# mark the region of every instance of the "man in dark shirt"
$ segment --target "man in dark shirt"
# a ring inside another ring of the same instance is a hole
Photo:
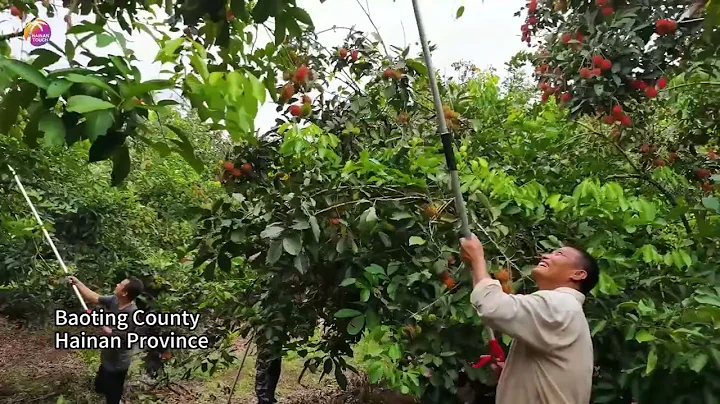
[[[75,277],[71,276],[68,279],[71,285],[76,285],[83,298],[90,304],[103,306],[107,312],[128,313],[128,328],[124,330],[119,330],[115,327],[103,327],[102,332],[107,335],[119,335],[124,342],[128,332],[132,332],[135,328],[132,322],[132,314],[137,308],[133,300],[143,292],[143,283],[135,278],[128,278],[117,284],[113,295],[101,296],[88,288]],[[101,364],[95,380],[95,392],[105,395],[107,404],[119,404],[123,391],[125,379],[132,360],[132,349],[101,349]]]

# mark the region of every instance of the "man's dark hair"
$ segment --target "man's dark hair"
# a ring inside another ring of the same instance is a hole
[[[130,277],[127,284],[125,285],[124,290],[128,294],[128,298],[133,300],[137,297],[142,294],[144,287],[142,281],[134,277]]]
[[[599,280],[599,267],[596,259],[589,254],[588,252],[581,248],[576,246],[571,245],[569,246],[580,253],[579,266],[586,272],[587,276],[579,283],[580,291],[587,296],[597,284]]]

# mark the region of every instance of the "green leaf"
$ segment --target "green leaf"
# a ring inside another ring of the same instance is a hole
[[[301,252],[294,258],[294,262],[293,262],[295,267],[301,274],[305,274],[310,265],[309,260],[306,254]]]
[[[188,39],[184,35],[177,38],[165,42],[164,46],[161,50],[156,57],[156,61],[170,62],[176,59],[176,55],[175,54],[178,48]]]
[[[348,380],[347,382],[347,377],[343,374],[342,370],[339,366],[335,366],[335,377],[338,384],[341,389],[345,390],[347,388]]]
[[[87,113],[85,116],[86,120],[85,124],[85,134],[93,143],[99,136],[104,136],[114,123],[115,116],[112,110],[100,110]]]
[[[502,340],[505,345],[510,345],[512,341],[513,338],[509,335],[505,334],[502,334]]]
[[[251,85],[252,94],[254,98],[258,100],[262,105],[266,100],[266,89],[262,82],[256,77],[251,73],[247,73],[247,76]]]
[[[716,212],[720,212],[720,202],[717,197],[711,196],[713,197],[706,197],[702,198],[702,203],[705,208],[716,211]]]
[[[246,9],[246,5],[245,0],[231,0],[231,8],[233,15],[245,21],[246,21],[249,16]]]
[[[118,56],[109,56],[109,58],[114,66],[118,69],[123,76],[126,77],[132,74],[132,73],[125,60]],[[184,37],[179,38],[184,40]]]
[[[296,234],[291,236],[283,238],[283,246],[285,251],[294,256],[300,252],[302,248],[302,243],[299,235]]]
[[[90,148],[88,161],[91,163],[104,160],[111,158],[119,147],[124,144],[125,138],[124,134],[117,132],[110,132],[103,136],[99,137],[92,145]]]
[[[368,369],[368,374],[367,374],[369,382],[373,384],[377,383],[382,379],[383,375],[383,364],[378,361],[374,361]]]
[[[396,343],[391,345],[388,351],[388,355],[391,359],[395,361],[401,358],[402,354],[402,352],[398,344]]]
[[[646,367],[645,374],[648,375],[653,372],[657,364],[658,357],[657,356],[656,348],[653,346],[649,352],[648,354]]]
[[[720,307],[720,299],[716,296],[705,295],[701,295],[699,296],[695,296],[694,299],[695,300],[699,303],[704,304]]]
[[[371,293],[369,289],[362,289],[360,293],[360,301],[364,303],[368,301]]]
[[[106,47],[114,42],[115,42],[115,38],[112,36],[104,32],[97,35],[96,36],[96,45],[98,48],[102,48]]]
[[[428,74],[427,67],[421,62],[417,60],[413,59],[407,59],[406,61],[406,65],[410,68],[412,69],[420,75],[425,76],[429,75]]]
[[[288,10],[289,14],[293,16],[296,20],[301,22],[309,26],[309,27],[313,27],[313,22],[309,14],[303,8],[297,7],[293,7]]]
[[[67,59],[72,61],[75,57],[76,48],[75,45],[70,39],[71,38],[66,38],[65,45],[65,54]]]
[[[417,245],[423,245],[427,242],[422,238],[417,236],[411,236],[409,240],[409,244],[410,246]]]
[[[604,93],[604,86],[601,84],[595,84],[594,87],[595,94],[599,97]]]
[[[123,182],[128,175],[130,171],[131,163],[130,157],[129,150],[126,144],[123,144],[116,152],[113,157],[112,161],[113,163],[113,167],[111,175],[111,186],[117,186]]]
[[[368,330],[372,330],[379,326],[380,324],[380,320],[377,314],[374,310],[370,309],[368,309],[365,314],[366,318],[365,322],[365,326]]]
[[[85,21],[80,24],[74,25],[67,30],[66,34],[76,34],[88,32],[93,32],[99,34],[103,32],[103,27],[99,25],[93,24]]]
[[[355,317],[348,323],[347,330],[348,334],[352,335],[356,335],[361,332],[364,326],[365,322],[365,317],[364,315],[360,315],[356,317]]]
[[[139,83],[135,82],[127,85],[124,95],[126,98],[130,98],[142,95],[156,91],[159,91],[173,88],[174,84],[173,80],[166,80],[156,79]]]
[[[355,317],[361,315],[362,313],[358,311],[353,309],[349,309],[345,308],[340,310],[334,314],[335,319],[336,318],[346,318]]]
[[[378,236],[379,236],[381,241],[384,245],[386,247],[391,247],[392,245],[391,239],[390,238],[386,233],[382,232],[378,232]]]
[[[396,212],[391,216],[391,220],[395,220],[397,221],[409,218],[412,218],[412,215],[407,212]]]
[[[648,331],[649,330],[642,329],[636,333],[635,338],[640,343],[652,341],[656,339],[657,338]]]
[[[217,261],[217,265],[221,270],[225,272],[229,272],[232,268],[232,261],[230,257],[225,253],[224,249],[218,254]]]
[[[309,222],[311,226],[315,239],[315,240],[319,242],[321,233],[319,225],[316,217],[312,215],[309,219]]]
[[[263,238],[275,239],[276,238],[283,232],[284,228],[280,226],[274,225],[269,225],[260,233],[260,237]]]
[[[46,49],[38,48],[29,53],[32,56],[38,56],[32,61],[31,65],[36,68],[39,69],[45,68],[52,65],[56,63],[61,59],[61,55]]]
[[[371,207],[364,211],[362,215],[365,219],[365,222],[369,225],[376,223],[378,218],[377,215],[375,207]]]
[[[275,19],[274,35],[275,45],[280,46],[284,41],[286,37],[287,26],[284,18],[279,17]]]
[[[464,14],[465,8],[464,6],[461,6],[457,9],[456,14],[456,19],[459,19]]]
[[[51,83],[49,85],[47,89],[47,94],[46,98],[50,99],[57,98],[64,94],[74,83],[62,79],[58,79],[60,80],[55,80]]]
[[[279,0],[258,0],[257,4],[253,9],[251,13],[254,20],[256,24],[261,24],[265,22],[271,16],[275,16],[279,10],[281,4],[280,4]]]
[[[14,96],[18,95],[19,90],[14,89],[0,100],[0,134],[7,135],[17,122],[20,108],[19,104],[14,100]]]
[[[595,336],[596,334],[600,332],[605,328],[607,324],[607,320],[601,320],[594,326],[591,332],[591,336]]]
[[[3,67],[17,75],[21,78],[29,82],[42,89],[46,89],[49,85],[49,79],[41,73],[41,71],[34,67],[22,61],[6,59],[0,59],[0,67]]]
[[[267,255],[266,262],[271,265],[274,264],[281,258],[283,251],[282,240],[276,240],[271,243]]]
[[[76,95],[69,98],[66,107],[67,111],[71,112],[75,112],[83,114],[89,112],[107,109],[113,109],[116,107],[111,103],[94,97],[83,95]]]
[[[356,278],[345,278],[340,284],[341,287],[345,287],[347,286],[354,285],[356,281]]]
[[[365,270],[367,272],[374,275],[385,274],[385,269],[382,267],[376,264],[370,264],[372,265],[366,267]]]
[[[98,87],[105,90],[114,95],[119,96],[119,94],[110,86],[104,81],[96,77],[92,76],[82,75],[74,73],[69,73],[64,79],[74,83],[79,83],[91,85]]]
[[[40,108],[35,108],[35,112],[30,115],[27,123],[24,129],[23,134],[25,143],[32,148],[38,147],[37,139],[41,136],[38,126],[39,121],[43,114],[48,112]],[[0,115],[0,123],[3,122]],[[1,104],[0,107],[1,110]]]
[[[699,374],[703,369],[707,363],[709,358],[708,354],[703,353],[701,353],[697,355],[690,361],[690,368],[694,371]]]
[[[292,229],[299,230],[305,230],[310,228],[310,226],[309,222],[303,219],[295,219],[294,223],[291,227]]]
[[[61,146],[65,143],[66,131],[65,127],[61,119],[54,113],[48,111],[43,114],[38,123],[38,130],[44,133],[44,142],[46,146],[53,147],[57,147]]]

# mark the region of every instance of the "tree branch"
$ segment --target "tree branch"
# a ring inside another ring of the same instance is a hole
[[[2,41],[14,38],[23,36],[24,32],[25,31],[20,31],[2,35],[0,35],[0,41]]]
[[[704,81],[700,81],[702,82],[697,82],[685,83],[670,87],[669,87],[665,90],[668,91],[684,87],[698,85],[713,85],[720,86],[720,82]]]

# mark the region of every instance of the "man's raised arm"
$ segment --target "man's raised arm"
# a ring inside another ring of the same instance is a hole
[[[69,276],[68,280],[71,285],[75,285],[78,289],[80,293],[86,301],[88,303],[94,305],[98,304],[100,296],[99,294],[93,291],[86,286],[74,276]]]
[[[471,295],[471,302],[480,316],[484,324],[493,329],[509,335],[526,343],[541,351],[548,351],[567,343],[572,336],[562,336],[557,332],[571,320],[571,316],[568,310],[560,305],[549,294],[541,292],[529,295],[508,295],[503,291],[499,282],[491,277],[487,271],[483,247],[477,238],[473,235],[471,239],[461,239],[461,258],[471,265],[473,278],[473,291]]]

